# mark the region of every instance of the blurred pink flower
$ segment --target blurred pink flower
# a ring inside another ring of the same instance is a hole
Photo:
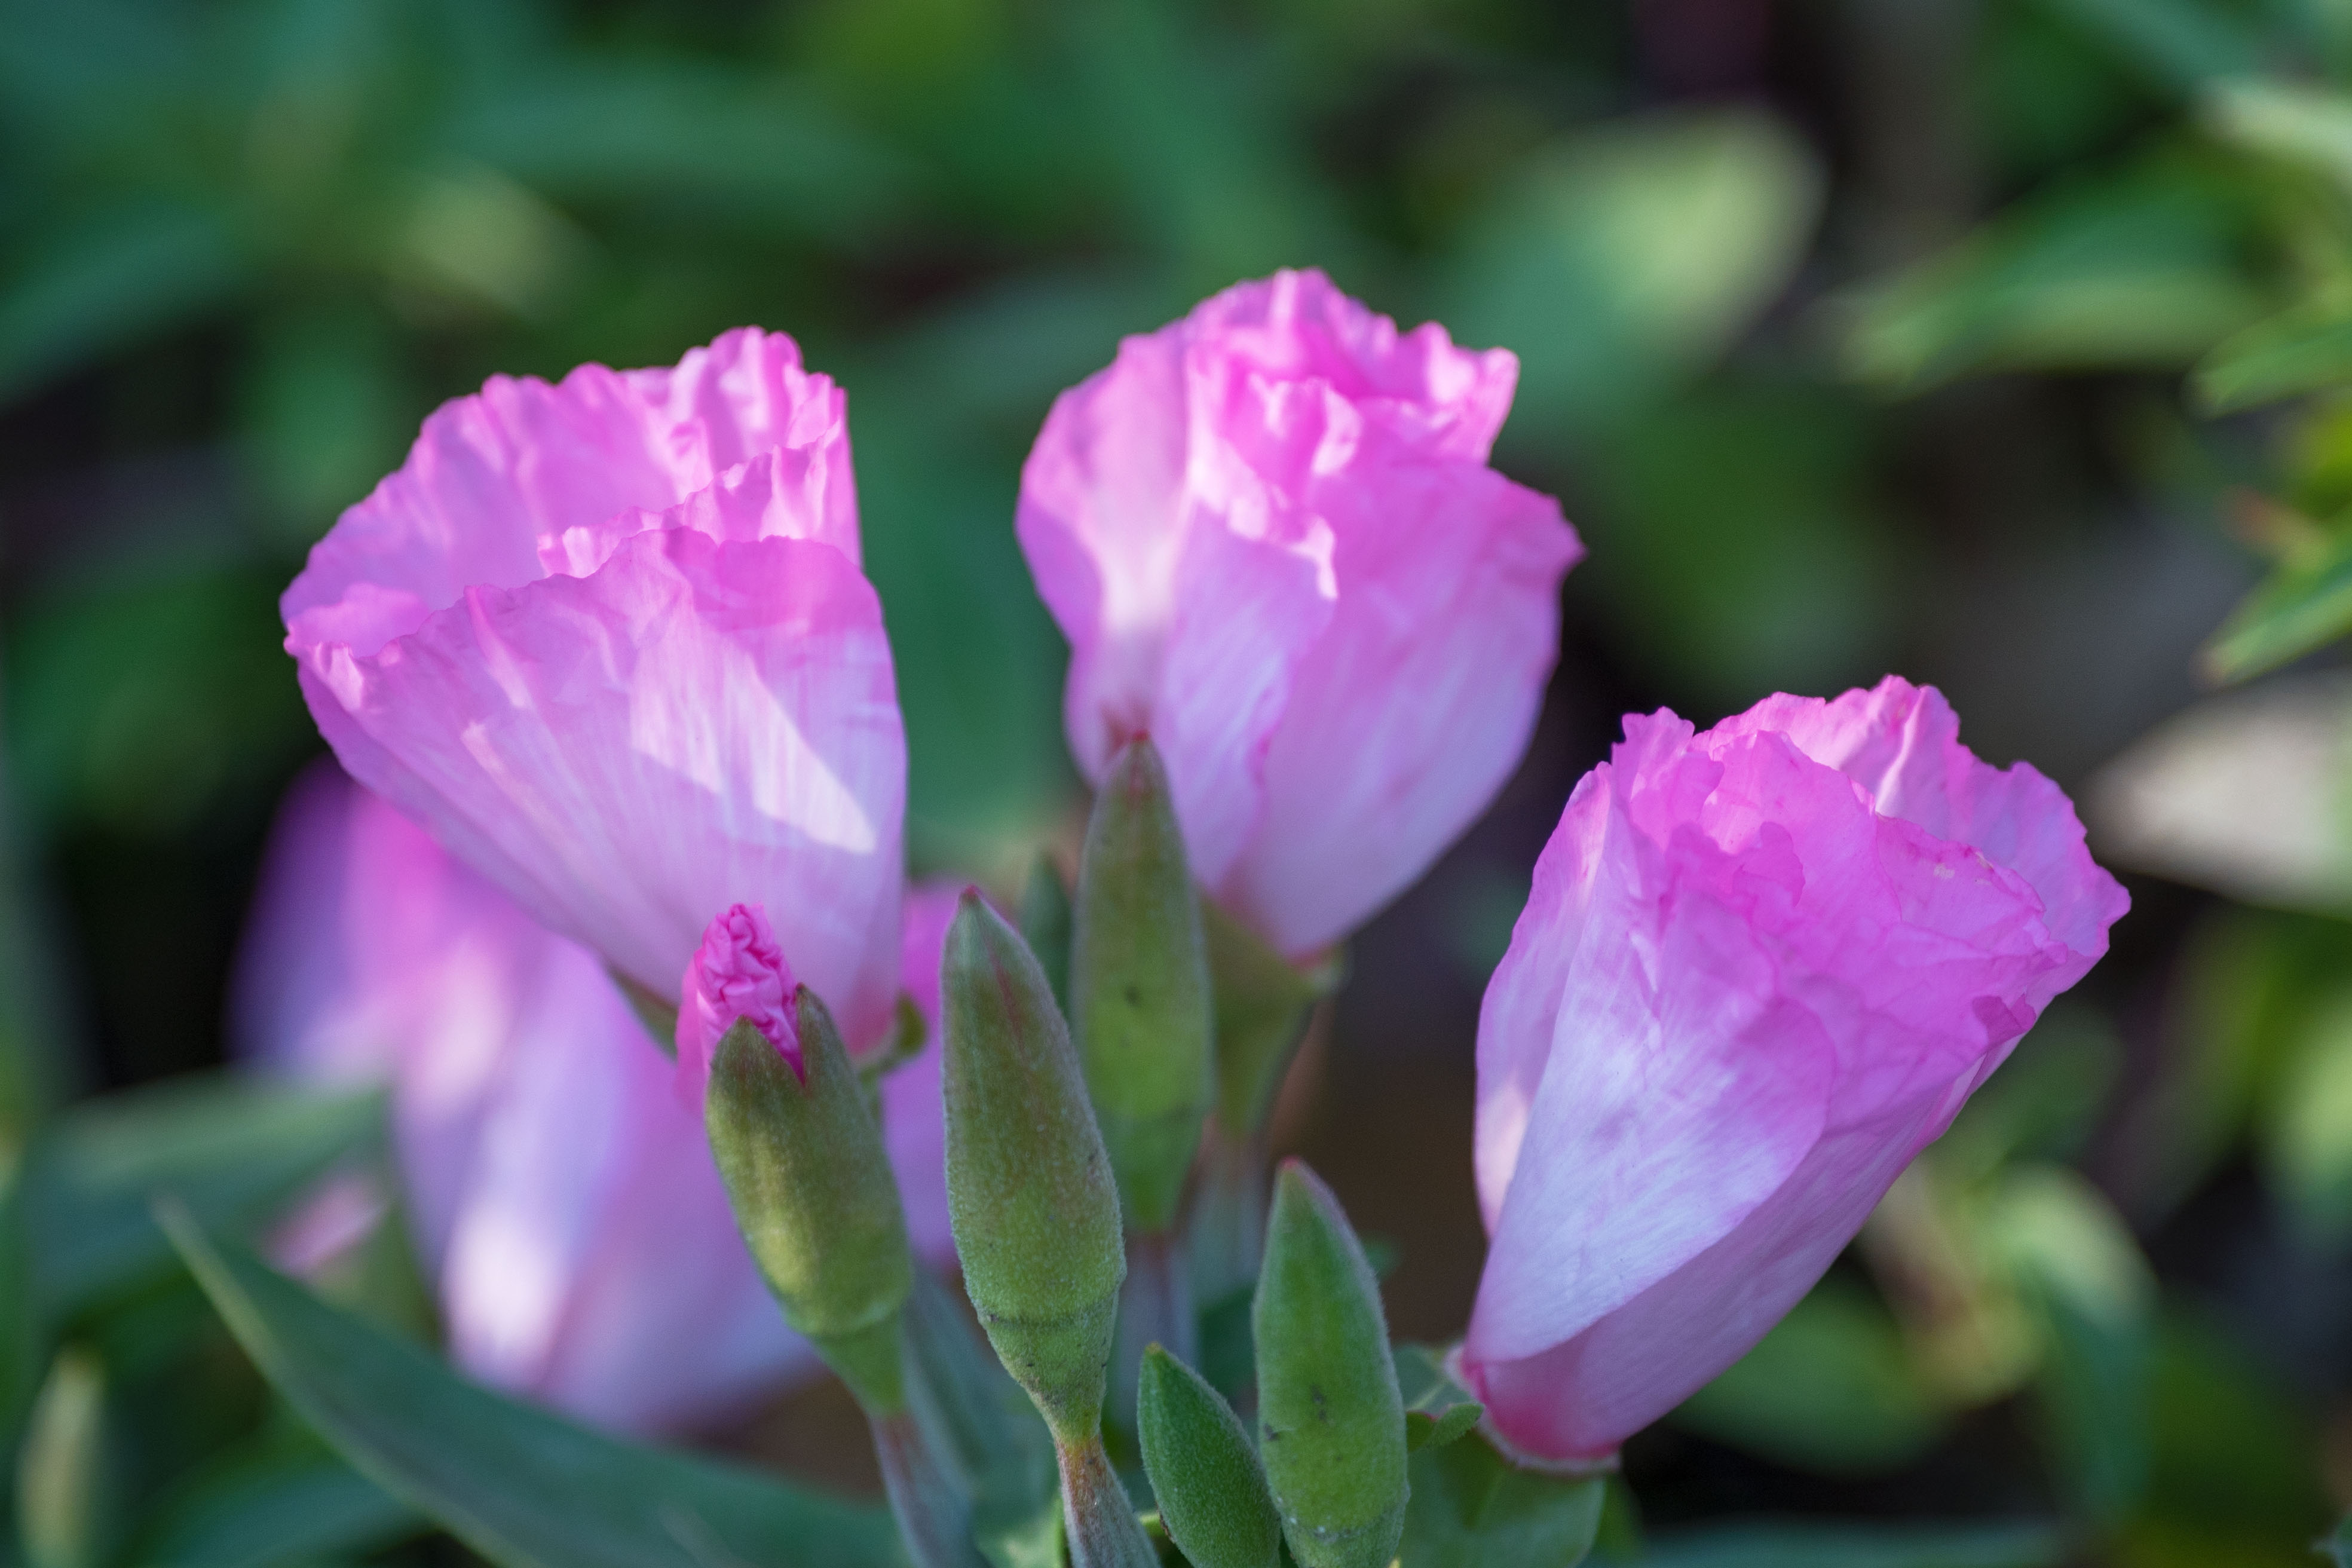
[[[1819,1279],[1908,1162],[1943,1130],[2043,1009],[2101,957],[2127,897],[2085,852],[2083,828],[2063,793],[2028,765],[1993,770],[1958,743],[1957,719],[1939,693],[1893,679],[1830,701],[1777,696],[1702,734],[1669,712],[1626,719],[1624,742],[1579,785],[1537,868],[1532,894],[1485,999],[1479,1032],[1476,1172],[1491,1245],[1462,1360],[1499,1432],[1527,1453],[1564,1463],[1601,1458],[1742,1355]]]
[[[793,999],[798,984],[761,906],[736,904],[711,921],[683,979],[676,1033],[676,1082],[683,1105],[701,1114],[713,1058],[719,1040],[739,1018],[747,1020],[790,1061],[796,1074],[804,1075]]]
[[[1507,480],[1486,464],[1517,378],[1514,355],[1458,350],[1434,322],[1403,334],[1310,270],[1234,286],[1156,333],[1125,340],[1113,364],[1059,397],[1024,468],[1018,532],[1041,593],[1074,647],[1065,714],[1076,760],[1097,779],[1122,738],[1148,731],[1166,760],[1194,875],[1224,904],[1288,954],[1301,955],[1344,935],[1417,877],[1484,807],[1522,755],[1557,651],[1559,582],[1582,549],[1553,500]]]
[[[583,943],[644,987],[671,996],[712,910],[738,901],[765,902],[799,973],[827,1001],[854,1048],[887,1033],[894,989],[906,752],[878,601],[862,574],[843,395],[827,378],[804,372],[791,339],[745,328],[687,355],[674,370],[577,369],[558,384],[499,377],[432,415],[404,465],[336,522],[281,604],[310,710],[344,764],[545,924]]]
[[[451,1354],[474,1375],[604,1425],[639,1432],[698,1426],[748,1407],[817,1362],[783,1324],[737,1234],[697,1115],[679,1103],[667,1062],[593,953],[542,929],[388,805],[322,764],[291,792],[275,833],[241,960],[236,1022],[243,1054],[262,1069],[325,1081],[390,1080],[395,1146],[415,1244],[440,1298]],[[919,1251],[949,1258],[935,1067],[929,1096],[902,1097],[886,1131]],[[925,1229],[915,1198],[938,1184],[939,1221]]]

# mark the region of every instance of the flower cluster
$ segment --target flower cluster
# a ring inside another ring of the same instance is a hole
[[[430,418],[406,463],[336,524],[284,598],[288,650],[344,773],[304,784],[278,832],[243,985],[247,1048],[289,1071],[392,1079],[409,1210],[467,1367],[594,1418],[641,1429],[704,1421],[805,1363],[734,1230],[700,1115],[721,1045],[746,1020],[814,1095],[809,1017],[861,1068],[898,1052],[903,994],[937,1034],[954,889],[904,887],[905,743],[879,600],[863,574],[844,395],[782,336],[743,330],[664,369],[493,382]],[[2072,805],[2038,773],[1978,762],[1939,694],[1895,679],[1828,701],[1777,696],[1704,733],[1667,712],[1641,718],[1570,799],[1480,1016],[1475,1172],[1492,1247],[1457,1367],[1501,1445],[1547,1465],[1595,1462],[1740,1355],[1820,1277],[1892,1182],[2058,994],[2100,957],[2125,896],[2088,858]],[[1025,467],[1016,527],[1040,593],[1070,642],[1067,738],[1083,773],[1100,783],[1146,740],[1181,837],[1177,868],[1274,963],[1307,967],[1418,877],[1490,802],[1525,751],[1557,655],[1560,583],[1583,549],[1556,505],[1489,465],[1517,374],[1510,353],[1458,349],[1435,323],[1406,332],[1308,271],[1234,287],[1146,337],[1056,401]],[[937,1042],[881,1077],[880,1127],[914,1255],[936,1259],[950,1245]]]

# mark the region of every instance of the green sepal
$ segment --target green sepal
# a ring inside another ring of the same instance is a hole
[[[795,995],[801,1071],[748,1020],[737,1019],[714,1049],[704,1113],[711,1144],[740,1230],[790,1326],[809,1340],[872,1414],[894,1413],[904,1406],[898,1315],[912,1284],[913,1268],[897,1186],[879,1132],[831,1016],[812,990],[802,985]]]
[[[1484,1415],[1484,1405],[1447,1373],[1442,1352],[1423,1345],[1400,1344],[1392,1352],[1402,1397],[1404,1401],[1408,1452],[1454,1442],[1475,1428]]]
[[[1057,1003],[1067,1018],[1070,1008],[1070,975],[1075,917],[1070,892],[1051,851],[1040,851],[1024,885],[1018,912],[1020,931],[1046,977]]]
[[[1606,1488],[1602,1479],[1561,1477],[1517,1468],[1479,1435],[1461,1442],[1423,1447],[1411,1460],[1412,1491],[1402,1542],[1403,1560],[1417,1568],[1571,1568],[1586,1557],[1599,1527]]]
[[[1037,962],[1015,931],[974,892],[966,891],[948,935],[942,970],[943,1081],[950,1220],[969,1294],[998,1357],[1031,1396],[1060,1442],[1092,1435],[1098,1424],[1125,1258],[1118,1194],[1065,1020]]]
[[[1211,992],[1200,910],[1165,770],[1150,739],[1138,737],[1118,753],[1097,795],[1081,861],[1070,959],[1069,1018],[1129,1227],[1156,1234],[1172,1226],[1215,1089]]]
[[[1188,1366],[1155,1344],[1144,1352],[1139,1389],[1139,1433],[1142,1455],[1166,1531],[1194,1568],[1276,1568],[1281,1546],[1281,1521],[1268,1489],[1264,1466],[1243,1424],[1220,1394]]]
[[[1207,960],[1213,981],[1217,1120],[1225,1136],[1239,1141],[1263,1130],[1315,1003],[1336,993],[1347,972],[1344,950],[1333,947],[1303,966],[1291,963],[1244,924],[1210,900],[1199,900]]]
[[[677,1008],[675,1003],[637,982],[616,968],[607,965],[607,973],[629,1004],[655,1045],[667,1056],[675,1058]]]
[[[1260,1447],[1289,1548],[1302,1568],[1386,1568],[1395,1556],[1408,1495],[1404,1410],[1374,1275],[1336,1198],[1302,1163],[1290,1159],[1280,1166],[1253,1314],[1258,1381]]]

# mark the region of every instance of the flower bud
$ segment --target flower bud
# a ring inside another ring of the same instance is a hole
[[[1328,1189],[1303,1163],[1291,1159],[1280,1166],[1253,1316],[1257,1355],[1261,1451],[1291,1552],[1302,1568],[1387,1568],[1397,1552],[1407,1498],[1405,1422],[1375,1278],[1344,1215]]]
[[[1015,931],[972,891],[966,891],[950,931],[942,967],[945,1112],[950,1218],[969,1295],[999,1357],[1037,1405],[1060,1444],[1091,1440],[1097,1427],[1124,1260],[1118,1195],[1066,1024],[1041,968]]]
[[[1142,1454],[1168,1533],[1194,1568],[1276,1568],[1281,1542],[1281,1521],[1267,1489],[1265,1468],[1244,1428],[1223,1397],[1191,1368],[1155,1344],[1145,1353],[1139,1387],[1139,1433]]]
[[[755,1016],[737,1017],[719,1039],[710,1065],[705,1113],[711,1148],[746,1243],[792,1328],[807,1338],[877,1417],[898,1414],[905,1405],[900,1354],[900,1310],[912,1285],[913,1268],[898,1191],[880,1135],[835,1025],[822,1002],[804,985],[795,992],[797,1060]]]
[[[803,1073],[793,998],[797,983],[761,904],[733,904],[709,922],[685,973],[674,1025],[676,1084],[688,1107],[700,1111],[705,1102],[705,1087],[719,1040],[739,1019],[749,1020],[761,1037],[790,1062],[795,1074]]]
[[[1150,739],[1139,736],[1117,754],[1097,796],[1081,861],[1071,961],[1069,1016],[1129,1224],[1137,1232],[1160,1233],[1171,1226],[1214,1089],[1210,994],[1199,907],[1164,770]]]

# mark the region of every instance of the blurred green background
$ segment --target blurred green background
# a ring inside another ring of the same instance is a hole
[[[1629,710],[1667,704],[1705,724],[1775,689],[1828,693],[1895,669],[1946,689],[1980,754],[2030,760],[2075,793],[2137,900],[2109,961],[2050,1017],[1782,1331],[1626,1458],[1643,1530],[1752,1514],[2058,1520],[2063,1542],[2005,1557],[1983,1542],[1870,1563],[2305,1563],[2352,1490],[2352,700],[2326,652],[2352,609],[2352,9],[2346,0],[0,0],[0,1170],[69,1102],[218,1064],[224,984],[264,832],[286,780],[320,748],[280,649],[275,597],[335,515],[398,462],[424,414],[490,374],[662,363],[742,321],[788,331],[849,390],[868,564],[886,601],[911,741],[918,868],[996,874],[1067,823],[1078,794],[1059,734],[1060,640],[1032,593],[1010,527],[1021,459],[1054,394],[1211,290],[1282,265],[1318,265],[1380,310],[1521,355],[1522,386],[1497,461],[1562,499],[1592,550],[1568,584],[1562,659],[1528,763],[1471,837],[1367,933],[1288,1131],[1402,1258],[1388,1289],[1401,1334],[1458,1332],[1480,1257],[1467,1158],[1475,1005],[1560,804]],[[19,1468],[26,1563],[38,1568],[152,1562],[223,1454],[284,1439],[186,1282],[162,1279],[71,1318],[65,1350],[0,1389],[0,1419],[44,1389]],[[772,1456],[822,1458],[840,1409],[819,1390],[732,1441]],[[413,1532],[395,1514],[322,1556]]]

